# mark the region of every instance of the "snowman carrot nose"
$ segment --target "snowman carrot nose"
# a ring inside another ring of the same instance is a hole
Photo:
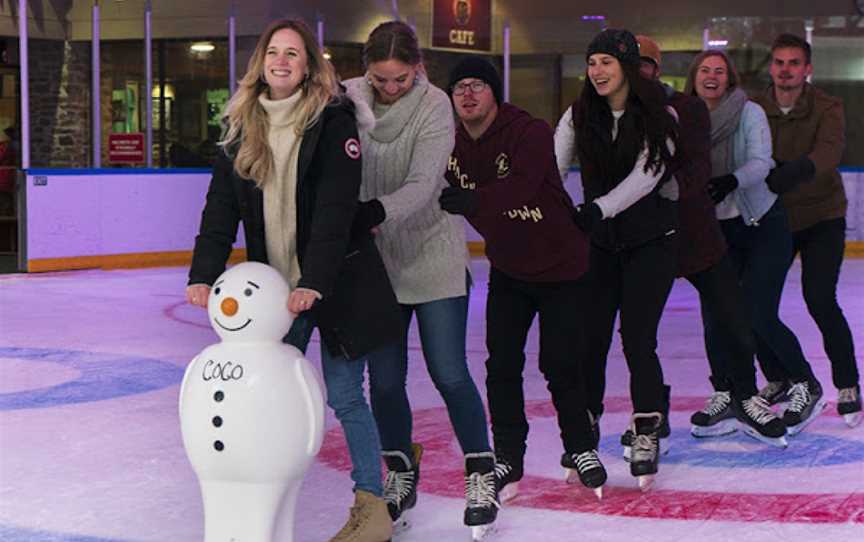
[[[227,316],[234,316],[238,311],[239,306],[237,301],[233,297],[225,298],[221,304],[221,309],[223,313]]]

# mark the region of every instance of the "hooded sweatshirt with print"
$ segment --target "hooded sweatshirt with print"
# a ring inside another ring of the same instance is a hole
[[[467,219],[484,238],[486,254],[494,268],[515,279],[533,282],[577,280],[588,270],[588,241],[572,220],[572,202],[561,181],[554,153],[553,131],[545,122],[510,104],[505,103],[500,106],[496,118],[480,138],[474,141],[461,123],[457,125],[455,147],[448,164],[446,178],[451,185],[478,191],[478,211]]]

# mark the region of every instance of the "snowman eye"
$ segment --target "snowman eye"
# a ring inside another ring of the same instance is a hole
[[[244,294],[246,297],[250,297],[251,296],[253,292],[251,288],[248,288],[244,290]]]
[[[221,290],[218,286],[217,288],[215,288],[214,293],[217,297],[221,292]]]

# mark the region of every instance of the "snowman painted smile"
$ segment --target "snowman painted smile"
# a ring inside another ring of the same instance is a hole
[[[250,318],[242,325],[238,327],[234,328],[227,327],[220,322],[219,323],[218,318],[214,317],[214,321],[223,329],[229,331],[238,331],[243,329],[247,326],[252,322],[252,319]]]

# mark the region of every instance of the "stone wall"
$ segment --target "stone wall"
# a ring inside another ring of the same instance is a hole
[[[90,44],[86,42],[43,40],[31,40],[29,46],[31,137],[31,167],[81,168],[90,166]]]

